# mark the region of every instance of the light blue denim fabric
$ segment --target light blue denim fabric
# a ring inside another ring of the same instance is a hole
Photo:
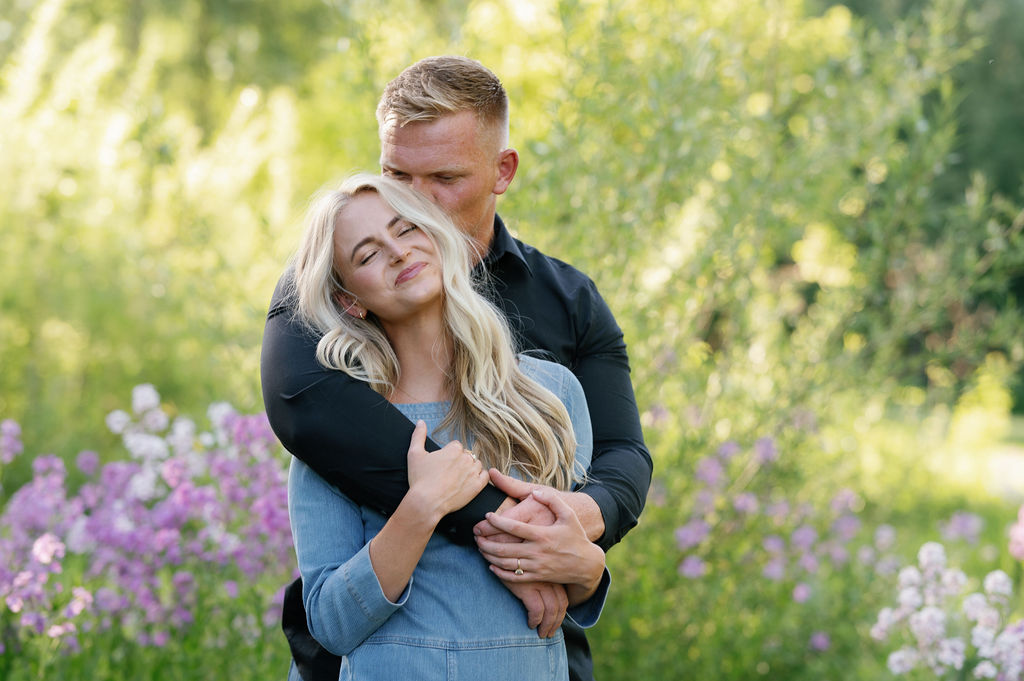
[[[527,625],[525,608],[488,569],[486,562],[474,547],[457,545],[436,533],[430,540],[400,600],[392,604],[384,595],[369,560],[368,543],[384,525],[388,518],[353,502],[295,458],[289,474],[289,508],[293,537],[303,582],[303,594],[310,631],[325,648],[343,657],[340,679],[432,681],[566,680],[569,676],[562,633],[544,640]],[[588,469],[592,450],[592,431],[583,391],[573,373],[560,365],[521,355],[520,364],[524,371],[559,397],[567,407],[577,438],[576,464],[583,470]],[[448,411],[448,403],[397,405],[410,420],[424,419],[436,442],[448,442],[443,433],[432,433]],[[586,603],[571,609],[570,616],[582,627],[592,626],[601,612],[609,583],[607,572],[598,593]],[[289,678],[298,679],[293,665]]]

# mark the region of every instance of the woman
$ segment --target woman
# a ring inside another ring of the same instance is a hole
[[[513,354],[510,334],[500,314],[471,287],[471,243],[438,208],[405,185],[388,178],[361,174],[315,200],[295,263],[295,291],[301,316],[321,337],[317,351],[320,363],[365,381],[417,424],[409,448],[409,490],[390,518],[354,504],[298,460],[293,460],[289,482],[289,507],[310,632],[325,648],[343,658],[341,679],[567,679],[567,665],[561,631],[546,639],[528,626],[522,604],[497,580],[477,551],[432,534],[441,517],[471,500],[489,481],[485,466],[564,490],[581,477],[590,459],[590,425],[583,393],[574,376],[562,366]],[[603,551],[586,542],[580,583],[566,585],[572,615],[582,627],[595,623],[606,589]],[[574,524],[577,537],[584,533],[568,506],[549,493],[541,498],[563,523]],[[423,449],[428,431],[436,442],[448,442],[438,453]]]

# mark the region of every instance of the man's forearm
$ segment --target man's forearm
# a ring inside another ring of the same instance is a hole
[[[589,540],[594,543],[605,534],[605,524],[601,510],[594,498],[582,492],[563,493],[562,497],[575,513]]]

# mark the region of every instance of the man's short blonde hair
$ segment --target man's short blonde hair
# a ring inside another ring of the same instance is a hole
[[[481,127],[499,130],[503,146],[507,143],[508,129],[508,99],[504,88],[496,75],[476,60],[460,56],[436,56],[423,59],[406,68],[385,87],[376,111],[379,129],[382,133],[388,127],[396,125],[400,127],[414,121],[433,121],[445,115],[465,111],[474,111]]]

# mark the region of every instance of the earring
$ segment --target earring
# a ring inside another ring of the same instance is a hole
[[[364,310],[360,312],[359,318],[361,319],[365,319],[367,314],[365,310]]]

